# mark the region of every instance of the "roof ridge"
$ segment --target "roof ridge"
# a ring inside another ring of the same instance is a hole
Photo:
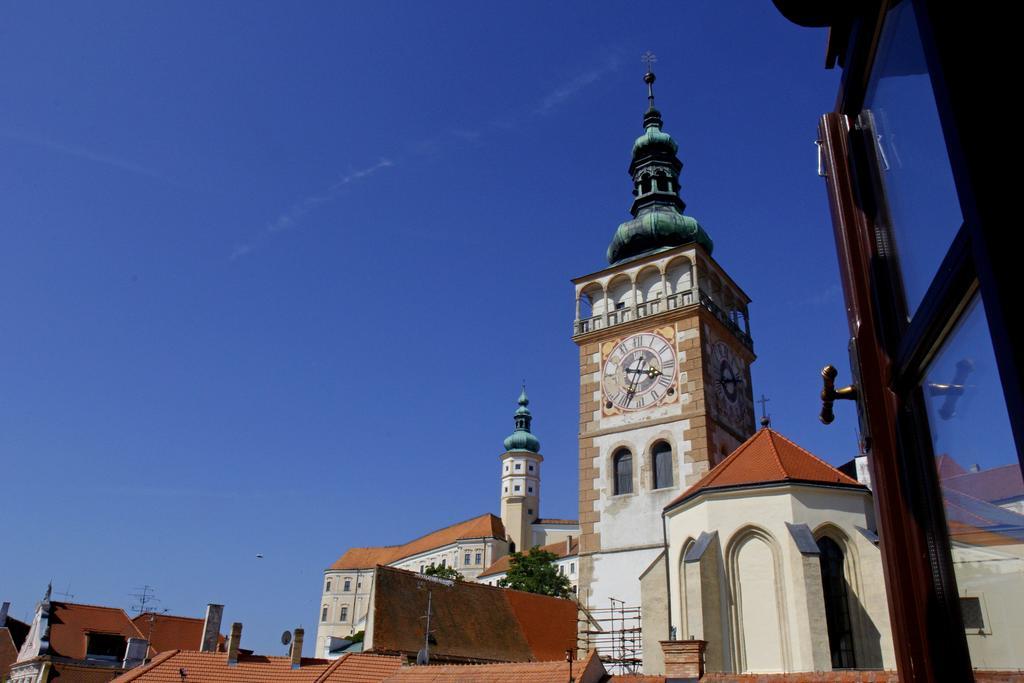
[[[790,479],[792,478],[787,470],[775,445],[773,437],[776,433],[768,427],[764,426],[761,431],[755,434],[755,437],[760,436],[761,432],[765,433],[771,452],[773,455],[781,473],[783,479]]]
[[[784,436],[773,430],[766,428],[781,439],[811,458],[815,461],[823,465],[836,472],[837,474],[853,483],[863,486],[859,481],[850,477],[834,466]]]
[[[88,603],[83,603],[54,600],[50,600],[50,605],[57,605],[83,607],[119,611],[128,616],[126,611],[121,607],[114,607],[106,605],[100,605]],[[132,620],[130,616],[128,620]]]
[[[205,618],[197,617],[191,617],[180,615],[176,615],[154,612],[142,612],[134,617],[130,617],[133,621],[138,618],[148,616],[154,616],[167,619],[183,619],[193,621],[203,621]]]

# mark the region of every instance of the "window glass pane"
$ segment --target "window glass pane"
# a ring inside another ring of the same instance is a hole
[[[912,4],[909,0],[904,0],[891,9],[887,15],[865,99],[865,112],[860,122],[873,126],[882,179],[907,300],[908,312],[912,315],[919,305],[962,221],[961,213]]]
[[[654,488],[662,488],[672,486],[673,482],[671,447],[664,442],[660,442],[652,448],[654,459]]]
[[[984,312],[977,295],[928,369],[923,387],[942,494],[966,634],[973,668],[992,670],[1016,670],[1024,668],[1024,544],[1024,486]]]
[[[630,451],[622,450],[615,458],[615,494],[627,494],[633,492],[632,481],[632,457]]]

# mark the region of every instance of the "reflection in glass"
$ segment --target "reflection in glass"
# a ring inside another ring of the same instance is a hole
[[[923,387],[946,518],[966,635],[973,666],[978,669],[1017,670],[1024,666],[1024,486],[984,312],[977,295],[929,367]]]
[[[903,0],[888,12],[866,96],[861,124],[873,128],[885,196],[910,315],[917,309],[962,221],[962,216],[911,1]]]

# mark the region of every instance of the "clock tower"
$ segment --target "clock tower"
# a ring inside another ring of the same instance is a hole
[[[580,518],[580,600],[593,608],[608,608],[612,598],[632,607],[640,607],[640,578],[663,549],[662,508],[755,432],[750,364],[755,359],[748,321],[748,297],[712,257],[713,241],[695,218],[684,214],[685,204],[679,195],[681,168],[676,141],[664,131],[661,114],[654,106],[653,72],[644,75],[650,104],[643,118],[644,133],[634,141],[629,171],[633,184],[632,218],[619,226],[607,251],[608,268],[575,279],[576,315],[573,338],[580,350],[579,500]]]

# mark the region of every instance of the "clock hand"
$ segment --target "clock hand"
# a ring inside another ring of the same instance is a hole
[[[652,366],[646,369],[633,369],[629,368],[625,370],[625,372],[635,374],[646,374],[649,378],[653,378],[659,375],[663,374],[661,370],[652,365]]]
[[[640,374],[635,374],[627,391],[626,405],[628,405],[635,394],[637,385],[640,378]],[[642,370],[643,366],[646,362],[646,359],[641,357],[639,361],[637,369],[638,371]]]

